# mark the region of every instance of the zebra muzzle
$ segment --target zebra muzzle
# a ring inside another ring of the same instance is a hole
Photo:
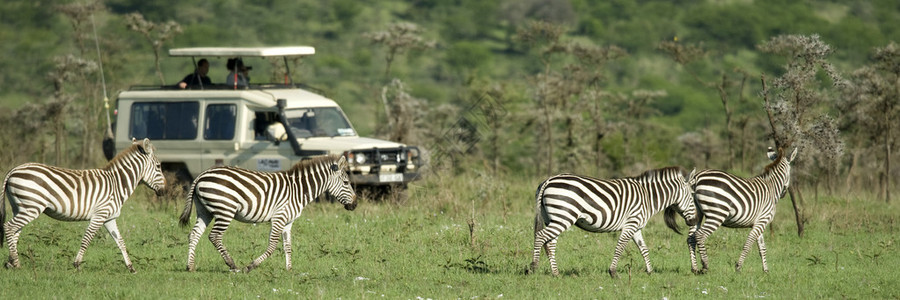
[[[357,202],[355,201],[349,204],[346,204],[344,205],[345,209],[351,211],[355,210],[356,206],[357,206]]]

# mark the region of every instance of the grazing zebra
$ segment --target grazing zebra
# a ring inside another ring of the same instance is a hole
[[[215,222],[209,234],[210,240],[233,272],[238,270],[222,241],[224,233],[233,219],[247,223],[271,222],[268,247],[265,252],[245,268],[245,272],[251,271],[275,251],[280,234],[283,241],[287,269],[291,270],[291,227],[294,220],[299,217],[304,207],[323,193],[327,192],[334,196],[349,210],[354,210],[357,204],[355,192],[350,184],[347,172],[348,164],[344,156],[328,155],[299,162],[289,170],[281,172],[260,172],[233,167],[214,167],[203,172],[194,181],[187,197],[186,206],[180,218],[182,226],[187,225],[193,203],[197,205],[197,220],[189,238],[187,270],[194,271],[194,252],[199,239],[211,221]]]
[[[765,243],[762,233],[774,217],[778,200],[784,196],[789,186],[791,166],[798,152],[796,147],[789,156],[785,158],[783,149],[779,148],[776,156],[770,150],[768,156],[775,160],[766,167],[763,173],[755,177],[744,179],[722,171],[706,170],[699,172],[690,179],[695,191],[695,200],[698,213],[704,218],[689,230],[688,242],[691,256],[692,272],[699,274],[708,271],[707,249],[705,243],[708,237],[720,226],[735,228],[752,228],[746,241],[736,266],[736,271],[740,270],[753,242],[757,242],[764,272],[768,272]],[[700,252],[702,265],[702,270],[697,269],[695,250]]]
[[[100,226],[104,226],[116,243],[122,254],[127,268],[134,274],[134,269],[126,251],[124,240],[117,227],[116,220],[120,215],[122,206],[140,182],[145,183],[159,195],[165,187],[165,180],[153,147],[147,138],[141,142],[134,141],[131,147],[123,151],[114,158],[102,169],[80,170],[67,169],[35,163],[27,163],[16,167],[8,173],[0,193],[0,224],[5,220],[5,203],[2,198],[4,193],[8,196],[13,214],[12,220],[1,225],[10,253],[6,268],[16,268],[20,266],[17,249],[18,240],[23,227],[38,217],[42,212],[55,219],[63,221],[90,221],[73,264],[78,270],[82,262],[83,255]]]
[[[684,169],[677,167],[668,167],[663,169],[649,170],[636,177],[604,180],[569,174],[563,174],[550,177],[539,186],[536,195],[533,260],[527,273],[533,272],[537,268],[542,246],[548,255],[553,276],[559,276],[555,255],[557,239],[559,235],[573,225],[590,232],[603,232],[622,231],[617,243],[612,261],[608,271],[612,277],[616,277],[617,262],[629,240],[633,240],[640,250],[646,264],[646,272],[652,273],[648,249],[643,239],[641,230],[647,223],[651,216],[665,208],[665,221],[668,227],[680,234],[675,218],[675,212],[680,213],[688,225],[692,226],[696,220],[696,212],[688,179],[691,175],[686,174]]]

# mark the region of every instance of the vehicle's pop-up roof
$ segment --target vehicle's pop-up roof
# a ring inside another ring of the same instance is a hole
[[[196,56],[235,57],[272,57],[303,56],[315,54],[315,48],[308,46],[289,46],[285,47],[204,47],[182,48],[169,49],[169,56],[185,56],[189,57]]]

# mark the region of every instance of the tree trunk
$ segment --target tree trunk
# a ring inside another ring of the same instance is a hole
[[[550,115],[549,109],[545,109],[547,140],[547,145],[546,143],[548,157],[547,158],[547,171],[546,175],[551,176],[553,172],[553,136],[552,119]]]
[[[727,165],[725,166],[729,169],[732,169],[734,165],[734,148],[733,141],[734,137],[731,128],[731,111],[728,105],[728,94],[726,90],[727,85],[728,81],[727,77],[727,73],[723,73],[721,84],[717,87],[724,110],[725,114],[726,124],[725,130],[728,150]]]
[[[885,126],[885,141],[884,150],[885,154],[884,175],[884,183],[882,186],[883,189],[884,201],[889,204],[891,198],[890,193],[891,175],[890,177],[891,153],[891,127],[890,112],[888,107],[887,100],[885,100],[884,122]]]
[[[802,205],[802,195],[799,189],[796,188],[796,183],[794,183],[788,189],[789,193],[792,203],[794,209],[798,232],[798,237],[803,237],[804,229],[804,220],[801,209]]]
[[[845,189],[844,193],[849,195],[851,188],[853,181],[852,181],[854,174],[855,168],[857,164],[859,155],[859,150],[851,150],[852,154],[851,161],[848,168],[847,175],[845,181]],[[855,149],[860,149],[860,147],[855,147]]]

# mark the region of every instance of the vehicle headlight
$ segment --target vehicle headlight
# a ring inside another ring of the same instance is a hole
[[[358,164],[362,164],[366,163],[367,157],[364,155],[366,154],[358,153],[355,156],[355,162]]]

